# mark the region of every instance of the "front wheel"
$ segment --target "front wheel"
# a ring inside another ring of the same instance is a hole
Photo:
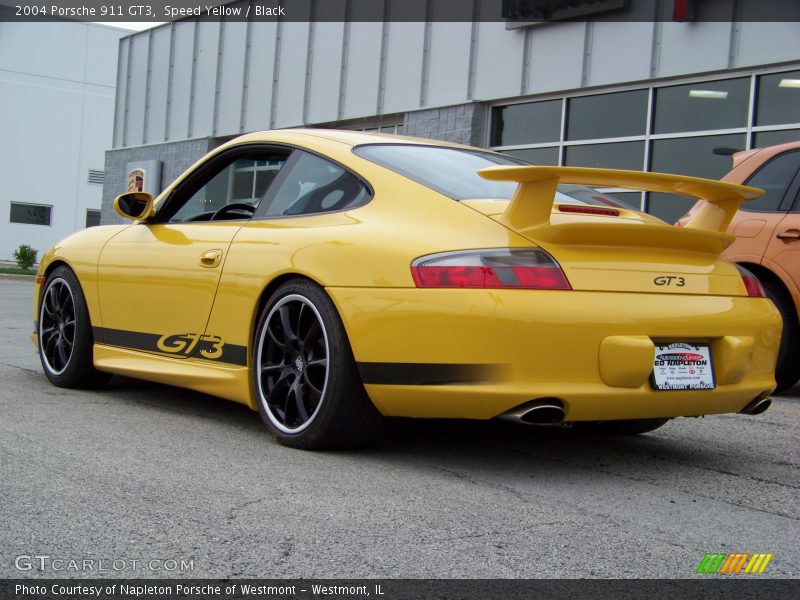
[[[39,305],[37,331],[40,360],[45,374],[54,385],[67,388],[91,388],[98,387],[108,381],[111,375],[96,370],[93,365],[93,335],[87,306],[79,281],[71,269],[60,265],[49,274],[44,285]]]
[[[374,442],[382,432],[383,419],[369,399],[358,376],[351,349],[343,326],[334,305],[323,289],[309,280],[291,280],[278,288],[270,298],[261,315],[255,332],[253,383],[261,417],[282,444],[303,449],[324,449],[358,447]]]

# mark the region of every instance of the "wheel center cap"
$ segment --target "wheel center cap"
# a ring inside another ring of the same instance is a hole
[[[304,369],[304,361],[302,357],[298,355],[295,359],[294,364],[296,369],[298,373],[302,373]]]

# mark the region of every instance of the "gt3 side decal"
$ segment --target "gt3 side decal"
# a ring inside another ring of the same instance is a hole
[[[158,349],[164,352],[191,356],[195,348],[203,358],[215,360],[220,358],[223,354],[224,342],[220,337],[211,335],[204,335],[193,333],[187,333],[185,334],[166,335],[159,338],[157,345]]]
[[[218,362],[242,366],[247,366],[247,347],[233,344],[226,343],[218,336],[193,333],[171,334],[164,335],[97,327],[93,327],[94,340],[102,344],[175,356],[201,358]]]

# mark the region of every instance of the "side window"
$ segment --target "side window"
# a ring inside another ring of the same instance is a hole
[[[767,212],[774,212],[778,211],[782,200],[787,189],[792,182],[800,166],[800,151],[792,151],[777,156],[763,166],[745,182],[747,185],[764,189],[766,194],[756,200],[742,204],[741,208],[748,211]]]
[[[338,165],[307,152],[296,151],[296,160],[286,167],[290,170],[285,175],[265,211],[259,211],[259,216],[267,218],[310,214],[343,210],[364,204],[370,199],[369,191],[359,179]]]
[[[252,217],[266,193],[270,184],[286,161],[288,155],[283,156],[259,156],[238,158],[213,174],[209,179],[191,183],[185,193],[188,197],[182,204],[179,196],[175,199],[181,206],[167,217],[167,222],[183,222],[221,220],[246,220]]]

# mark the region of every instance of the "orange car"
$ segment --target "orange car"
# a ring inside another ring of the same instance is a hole
[[[765,189],[765,194],[760,199],[743,204],[727,230],[737,237],[723,255],[754,273],[783,316],[783,335],[776,370],[777,392],[784,390],[800,381],[800,266],[800,141],[740,152],[733,155],[733,169],[721,180]],[[675,224],[681,227],[697,206]]]

